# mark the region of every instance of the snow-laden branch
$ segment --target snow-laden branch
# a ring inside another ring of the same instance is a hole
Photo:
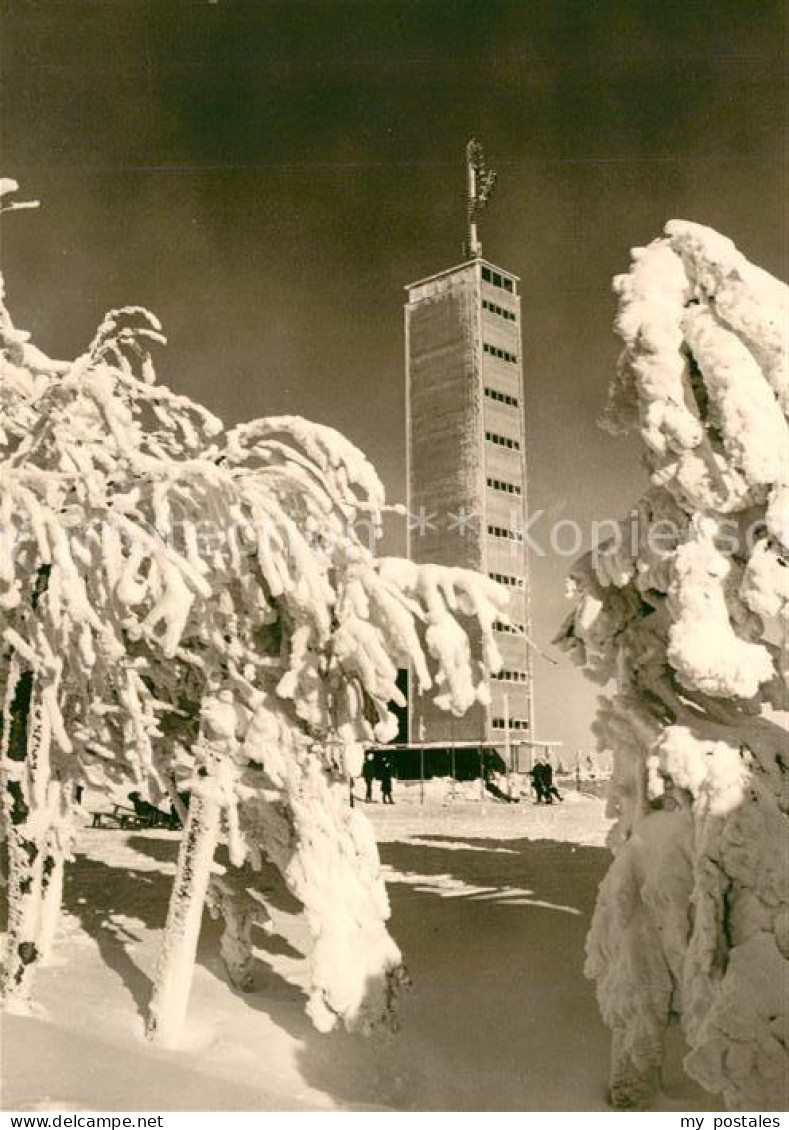
[[[487,675],[500,666],[492,624],[504,617],[508,594],[488,579],[465,571],[376,558],[355,531],[357,519],[379,531],[386,501],[381,483],[366,457],[336,431],[291,416],[262,419],[227,430],[210,411],[156,383],[151,352],[166,340],[156,317],[138,306],[109,311],[86,351],[71,364],[51,362],[33,350],[0,303],[0,691],[5,745],[0,759],[10,859],[17,899],[2,981],[7,999],[24,1000],[42,948],[46,875],[61,873],[70,840],[53,829],[73,824],[74,790],[85,783],[108,790],[128,781],[155,801],[187,787],[192,794],[151,1012],[151,1034],[176,1043],[185,1010],[203,902],[209,897],[238,924],[248,920],[234,896],[237,874],[211,896],[209,873],[219,830],[228,840],[232,868],[243,869],[263,855],[276,865],[305,910],[312,937],[310,1014],[321,1029],[340,1021],[354,1028],[389,1019],[397,987],[405,982],[398,949],[387,933],[388,906],[373,838],[363,817],[348,810],[348,778],[358,774],[363,742],[392,738],[399,666],[412,665],[419,689],[456,714],[487,698]],[[238,956],[245,943],[231,938],[224,947]]]

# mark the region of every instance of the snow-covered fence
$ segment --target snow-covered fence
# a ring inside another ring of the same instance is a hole
[[[789,321],[787,287],[747,261],[727,238],[696,224],[673,220],[659,240],[634,251],[630,273],[614,280],[619,302],[617,329],[625,344],[604,421],[612,431],[639,430],[653,485],[638,505],[638,537],[621,536],[574,568],[575,607],[559,638],[591,678],[602,685],[616,679],[617,692],[601,699],[595,727],[600,747],[615,752],[609,813],[617,818],[610,839],[617,856],[601,888],[587,947],[587,973],[596,980],[601,1012],[613,1031],[611,1094],[618,1107],[646,1105],[657,1083],[664,1029],[673,1014],[680,1014],[690,1049],[685,1069],[705,1087],[723,1095],[734,1110],[787,1109],[789,1007],[780,987],[789,984],[789,745],[786,728],[789,621],[789,450],[786,334]]]

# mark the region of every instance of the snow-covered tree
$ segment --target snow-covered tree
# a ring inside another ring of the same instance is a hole
[[[689,1074],[735,1109],[786,1109],[789,1074],[789,844],[787,646],[789,595],[789,457],[787,361],[788,288],[747,261],[727,238],[696,224],[673,220],[662,238],[633,252],[631,271],[614,281],[620,304],[616,327],[625,344],[603,422],[614,431],[639,430],[652,484],[618,538],[580,561],[573,572],[575,606],[560,638],[592,679],[604,685],[616,678],[618,693],[601,699],[595,726],[600,748],[615,751],[610,809],[615,860],[602,884],[587,945],[587,974],[596,980],[600,1008],[613,1033],[611,1086],[615,1106],[647,1105],[657,1084],[665,1025],[679,1013],[690,1049],[685,1065]]]
[[[224,948],[235,978],[242,981],[252,919],[264,920],[253,875],[264,858],[276,866],[304,908],[312,937],[310,1014],[319,1028],[368,1026],[388,1016],[396,988],[404,978],[399,950],[387,932],[388,904],[372,833],[363,815],[348,806],[348,779],[360,771],[363,742],[390,739],[397,725],[388,705],[403,698],[395,685],[398,667],[410,662],[418,690],[457,714],[487,697],[487,674],[499,665],[492,624],[506,616],[507,593],[486,578],[470,572],[373,556],[353,530],[359,518],[379,530],[385,508],[382,485],[365,457],[336,431],[293,417],[268,418],[228,429],[203,407],[155,382],[150,350],[164,341],[160,325],[150,313],[134,306],[108,313],[86,352],[72,363],[52,362],[14,327],[5,305],[0,305],[0,755],[11,908],[2,980],[6,1005],[25,1003],[34,969],[51,945],[65,862],[73,846],[78,785],[109,790],[129,781],[154,799],[187,786],[192,792],[154,990],[149,1034],[167,1043],[177,1041],[187,999],[205,898],[228,922]],[[219,836],[227,840],[232,865],[209,894],[210,870]]]

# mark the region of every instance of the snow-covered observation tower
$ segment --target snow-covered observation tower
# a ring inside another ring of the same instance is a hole
[[[492,681],[490,707],[476,706],[460,719],[440,710],[428,695],[409,697],[409,734],[411,742],[445,743],[467,741],[531,743],[534,725],[531,654],[529,648],[530,600],[529,561],[523,533],[527,515],[527,481],[519,278],[482,257],[476,221],[493,188],[495,175],[486,168],[481,148],[473,139],[465,149],[468,184],[467,233],[462,263],[408,285],[405,309],[408,539],[410,560],[477,569],[510,589],[509,624],[499,623],[496,634],[503,659],[502,671]]]

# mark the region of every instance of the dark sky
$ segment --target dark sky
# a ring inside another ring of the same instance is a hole
[[[1,253],[15,319],[56,356],[72,356],[85,345],[106,307],[126,303],[148,304],[162,319],[172,342],[159,364],[160,378],[205,402],[229,422],[269,413],[299,413],[341,428],[373,458],[394,501],[404,497],[402,284],[454,264],[463,238],[463,146],[472,133],[482,140],[501,181],[481,229],[485,255],[522,277],[531,506],[547,511],[536,532],[563,517],[583,522],[624,514],[643,486],[635,440],[611,440],[594,428],[616,357],[609,279],[627,266],[629,247],[649,241],[676,215],[711,225],[728,234],[749,257],[785,278],[788,253],[785,56],[787,8],[782,2],[733,0],[226,0],[210,3],[131,0],[5,0],[2,6],[2,165],[43,208],[6,221]],[[592,693],[577,673],[536,660],[538,732],[586,748]],[[545,647],[565,612],[562,578],[570,561],[548,554],[535,565],[535,631]],[[389,545],[402,549],[402,522],[395,521]]]

